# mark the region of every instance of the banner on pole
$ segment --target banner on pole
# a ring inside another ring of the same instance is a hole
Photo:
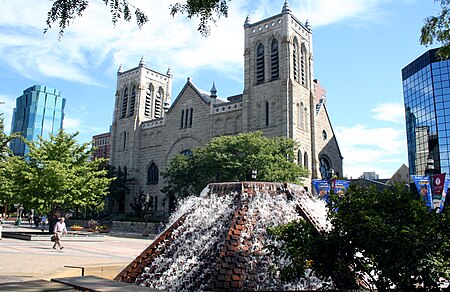
[[[433,180],[433,194],[441,197],[444,186],[446,174],[445,173],[443,174],[437,174],[432,176]]]
[[[444,207],[447,193],[448,189],[448,188],[450,185],[450,177],[446,177],[445,180],[441,198],[439,208],[440,210],[438,211],[442,212]]]
[[[426,176],[414,175],[412,177],[416,187],[419,193],[421,200],[423,200],[428,208],[430,209],[434,209],[434,205],[433,205],[431,189],[430,184],[430,177]]]
[[[319,180],[315,179],[311,182],[313,182],[313,185],[319,197],[320,198],[328,202],[330,190],[330,185],[328,181],[326,180]]]
[[[334,190],[333,188],[334,193],[338,194],[339,197],[343,197],[345,194],[350,184],[350,181],[344,180],[336,180],[334,186]]]

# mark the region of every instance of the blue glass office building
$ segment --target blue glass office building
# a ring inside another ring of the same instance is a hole
[[[29,141],[37,140],[38,136],[42,136],[44,139],[48,139],[50,134],[57,134],[63,125],[65,103],[66,99],[62,98],[59,90],[40,85],[35,85],[23,91],[23,94],[16,99],[16,106],[13,112],[11,133],[20,132]],[[21,139],[16,138],[10,143],[10,148],[15,155],[23,156],[28,152],[27,147]]]
[[[422,175],[425,173],[428,157],[433,158],[434,162],[434,173],[450,173],[450,60],[439,60],[435,55],[437,49],[433,49],[428,51],[401,70],[402,74],[407,136],[408,152],[410,175]]]

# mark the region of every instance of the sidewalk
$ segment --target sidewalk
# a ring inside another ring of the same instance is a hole
[[[59,278],[80,276],[84,267],[85,276],[90,274],[111,279],[116,275],[141,253],[153,241],[147,238],[142,238],[141,234],[130,234],[112,231],[111,233],[105,234],[101,241],[66,241],[62,240],[64,250],[53,250],[51,241],[32,241],[4,238],[0,242],[0,280],[0,284],[22,281],[39,280],[49,280],[55,278]],[[20,227],[14,226],[9,222],[4,224],[3,233],[14,231],[36,231],[41,229],[29,228],[27,222]]]

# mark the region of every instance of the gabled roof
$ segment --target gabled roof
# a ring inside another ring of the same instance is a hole
[[[321,107],[319,108],[323,108],[324,113],[326,116],[332,132],[334,139],[335,137],[336,145],[337,149],[341,158],[342,160],[343,158],[343,157],[339,147],[339,142],[338,144],[337,138],[334,132],[333,126],[331,122],[327,111],[326,104],[327,103],[323,103]]]
[[[200,89],[192,82],[191,78],[187,78],[187,82],[186,83],[181,90],[172,104],[169,110],[170,111],[175,105],[184,93],[189,86],[202,100],[205,104],[209,104],[210,100],[211,100],[210,95],[211,93],[204,90]],[[215,98],[221,102],[226,103],[229,101],[228,100],[224,98],[220,97]]]
[[[359,179],[350,179],[350,185],[356,185],[360,187],[367,188],[372,186],[376,188],[376,190],[381,191],[382,191],[387,188],[388,188],[392,187],[386,184],[387,180],[376,180],[361,178],[357,178]]]

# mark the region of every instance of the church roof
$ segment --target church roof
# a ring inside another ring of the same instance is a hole
[[[193,83],[191,78],[189,77],[188,76],[186,84],[184,86],[180,91],[178,95],[174,101],[171,106],[172,109],[174,106],[178,101],[181,97],[188,86],[192,88],[203,101],[207,104],[211,101],[211,96],[210,98],[211,93],[206,91],[199,88]],[[216,100],[221,103],[226,103],[230,102],[226,99],[218,96],[217,95]]]
[[[197,88],[197,90],[201,95],[202,99],[207,103],[209,103],[211,98],[211,96],[210,98],[211,93],[201,89]],[[218,96],[216,97],[217,101],[219,101],[225,103],[230,102],[226,99]]]

